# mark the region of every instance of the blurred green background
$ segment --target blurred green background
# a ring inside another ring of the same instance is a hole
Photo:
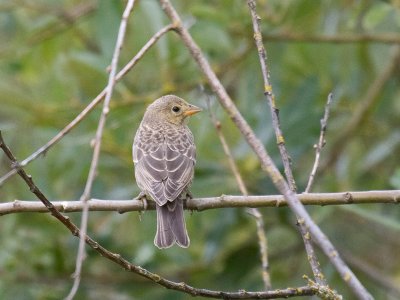
[[[317,141],[327,95],[332,90],[334,97],[320,172],[317,176],[313,192],[333,192],[353,190],[400,189],[400,91],[399,60],[392,60],[399,51],[400,10],[398,1],[346,1],[270,0],[257,2],[274,90],[299,192],[304,190],[314,158],[313,144]],[[111,58],[125,1],[58,1],[0,0],[0,126],[6,141],[21,161],[60,131],[106,86]],[[263,290],[254,220],[242,209],[219,209],[185,215],[192,244],[187,250],[176,247],[161,251],[154,247],[155,212],[146,212],[140,221],[138,213],[91,212],[88,233],[108,249],[122,255],[131,261],[172,280],[183,281],[196,287],[220,290]],[[199,106],[206,107],[206,97],[198,88],[207,82],[176,35],[169,32],[116,87],[104,133],[98,176],[95,180],[92,197],[103,199],[130,199],[138,194],[131,157],[131,142],[146,106],[161,95],[174,93]],[[263,85],[247,4],[242,0],[198,1],[175,0],[174,4],[229,93],[277,163],[281,167],[270,119],[270,113],[263,95]],[[62,225],[48,214],[26,213],[1,216],[0,221],[0,299],[62,299],[71,287],[78,242]],[[384,205],[308,207],[308,211],[333,242],[363,283],[377,299],[400,299],[400,211],[398,206]],[[25,168],[48,198],[54,200],[78,200],[83,191],[92,155],[90,144],[96,130],[100,113],[100,106],[49,152]],[[167,290],[134,274],[128,273],[89,249],[76,299],[186,299],[191,296]],[[285,288],[305,284],[302,274],[311,275],[302,242],[294,225],[295,219],[287,208],[264,208],[263,212],[269,249],[270,269],[273,288]],[[206,111],[190,121],[198,149],[198,161],[192,191],[196,197],[240,194]],[[260,169],[258,160],[215,100],[211,106],[218,117],[251,194],[277,194],[270,181]],[[139,0],[130,20],[120,62],[121,68],[155,32],[168,22],[156,0]],[[0,188],[0,202],[34,198],[20,178],[15,176]],[[322,253],[318,252],[324,272],[330,284],[348,299],[354,298]],[[372,40],[364,42],[320,42],[317,36],[358,36],[373,35]],[[9,170],[8,160],[0,154],[0,176]],[[389,34],[397,36],[397,44],[374,41]],[[349,127],[357,112],[364,108],[361,121],[349,131]],[[80,214],[73,213],[70,217],[79,224]],[[295,41],[288,34],[300,35],[302,41]],[[375,93],[368,105],[370,89]],[[373,84],[376,80],[382,80],[380,87]]]

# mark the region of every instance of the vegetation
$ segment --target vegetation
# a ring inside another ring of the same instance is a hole
[[[313,146],[317,141],[327,96],[332,90],[333,100],[321,162],[312,192],[331,192],[400,189],[400,47],[400,7],[396,1],[294,1],[271,0],[257,2],[273,89],[280,112],[281,124],[299,193],[305,190],[315,155]],[[0,128],[7,143],[19,160],[23,160],[53,137],[89,104],[107,86],[108,72],[125,2],[104,0],[88,1],[63,0],[18,1],[4,0],[0,5]],[[88,234],[111,251],[120,254],[131,262],[177,282],[183,281],[195,287],[228,291],[243,289],[250,291],[263,290],[255,220],[243,208],[226,208],[186,214],[191,245],[187,250],[176,247],[160,251],[153,244],[156,217],[153,211],[143,213],[90,212]],[[210,90],[204,77],[177,35],[169,31],[115,87],[103,136],[98,171],[90,197],[102,199],[133,199],[139,192],[133,174],[131,151],[133,137],[147,105],[163,94],[175,94],[206,109],[207,94]],[[172,2],[237,106],[263,143],[279,168],[283,170],[264,90],[257,51],[254,44],[252,22],[246,2],[237,0],[197,1],[176,0]],[[77,250],[79,241],[48,213],[15,213],[0,217],[0,299],[62,299],[71,289]],[[315,207],[306,207],[312,217],[334,244],[364,285],[376,299],[398,299],[400,282],[400,211],[397,204],[364,204]],[[79,200],[85,187],[93,152],[91,145],[101,112],[101,104],[57,144],[25,168],[49,200]],[[303,273],[313,278],[301,238],[295,225],[296,221],[289,208],[261,208],[267,238],[272,288],[282,288],[307,285]],[[187,299],[188,295],[163,288],[134,274],[128,273],[88,248],[82,271],[82,281],[75,299]],[[194,134],[197,147],[197,163],[192,192],[195,197],[241,194],[207,110],[191,119],[190,127]],[[274,195],[277,191],[261,169],[258,160],[228,116],[212,95],[211,108],[219,121],[250,195]],[[169,22],[157,0],[142,0],[137,3],[130,18],[119,64],[120,68],[131,59],[153,34]],[[0,202],[34,199],[26,184],[16,175],[0,186]],[[354,297],[327,258],[317,248],[317,255],[329,285],[347,300]],[[8,172],[10,167],[8,159],[1,153],[0,176]],[[71,220],[80,225],[81,213],[70,213]]]

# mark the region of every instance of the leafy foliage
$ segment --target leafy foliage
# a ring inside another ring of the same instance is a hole
[[[371,42],[359,43],[321,43],[305,39],[301,42],[275,41],[267,37],[271,34],[333,35],[368,34],[378,35],[400,32],[400,13],[395,1],[319,1],[258,1],[274,91],[288,148],[292,157],[294,173],[300,192],[304,189],[314,157],[313,145],[317,140],[326,97],[331,90],[335,95],[328,128],[327,143],[323,153],[323,171],[318,174],[314,190],[325,192],[400,188],[400,133],[399,68],[395,69],[377,93],[376,99],[363,120],[339,148],[335,142],[348,127],[358,107],[362,106],[373,83],[393,61],[392,56],[399,46]],[[106,85],[109,65],[123,8],[121,1],[17,1],[5,0],[0,5],[0,127],[17,157],[23,159],[45,143],[76,116]],[[123,214],[94,212],[90,214],[89,233],[106,247],[168,278],[211,289],[232,290],[256,290],[262,288],[255,223],[243,209],[222,209],[186,215],[192,246],[187,250],[176,248],[160,251],[154,247],[155,217],[152,212]],[[147,104],[162,94],[173,93],[205,108],[205,97],[198,87],[204,79],[178,38],[171,32],[160,41],[116,87],[104,135],[99,170],[91,196],[104,199],[131,199],[139,193],[134,181],[131,154],[132,139]],[[263,85],[252,34],[251,19],[244,1],[177,1],[176,4],[191,32],[241,111],[279,165],[280,160],[270,122],[269,110],[263,95]],[[66,295],[71,286],[78,241],[50,216],[42,214],[16,214],[1,217],[0,236],[2,243],[0,254],[0,299],[59,299]],[[362,267],[369,264],[399,286],[400,211],[396,205],[365,205],[361,206],[308,209],[377,299],[395,299],[400,296],[369,276]],[[100,109],[96,109],[77,127],[43,157],[32,163],[27,170],[50,199],[79,199],[86,181],[92,153],[90,142],[96,130]],[[289,209],[262,209],[268,238],[272,285],[277,288],[304,284],[302,274],[310,274],[301,239],[294,226],[294,219]],[[84,267],[82,283],[77,299],[129,299],[133,297],[151,299],[184,299],[188,296],[163,289],[125,272],[89,250]],[[197,197],[239,193],[208,115],[204,113],[193,118],[190,125],[196,139],[198,160],[192,192]],[[212,106],[221,122],[242,174],[252,194],[275,194],[276,190],[260,170],[257,160],[229,119],[215,101]],[[129,60],[157,29],[167,22],[156,0],[147,0],[138,2],[130,22],[120,65]],[[0,188],[1,202],[33,198],[25,185],[16,176]],[[351,295],[331,265],[319,254],[330,284],[349,300]],[[9,169],[6,158],[0,161],[1,175]],[[78,222],[80,214],[72,214],[72,218]]]

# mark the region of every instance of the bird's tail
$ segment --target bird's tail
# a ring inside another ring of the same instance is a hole
[[[165,205],[161,206],[156,205],[157,215],[157,232],[154,240],[154,244],[160,249],[165,248],[169,248],[175,243],[181,247],[186,248],[190,245],[190,240],[186,228],[183,210],[183,201],[179,198],[174,201],[166,203]]]

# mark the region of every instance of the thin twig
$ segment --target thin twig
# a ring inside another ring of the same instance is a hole
[[[264,228],[265,226],[262,213],[256,208],[250,208],[246,211],[255,218],[257,229],[257,234],[262,267],[262,275],[265,289],[268,290],[272,288],[271,277],[269,271],[268,248],[268,240]]]
[[[337,251],[333,245],[317,225],[313,221],[301,203],[296,195],[291,189],[265,149],[261,141],[257,138],[255,134],[241,114],[212,69],[201,50],[195,42],[190,34],[182,25],[181,19],[169,0],[160,0],[163,9],[166,14],[176,26],[175,30],[199,67],[208,81],[213,90],[217,95],[220,102],[234,123],[240,131],[257,156],[261,164],[262,169],[270,176],[275,186],[285,197],[291,209],[295,214],[299,222],[305,224],[311,234],[313,239],[317,244],[329,258],[344,280],[359,299],[372,299],[372,297],[339,255]]]
[[[274,129],[286,176],[287,181],[291,190],[295,192],[296,190],[296,186],[291,167],[291,160],[286,148],[283,134],[280,126],[279,111],[276,105],[275,96],[274,97],[272,86],[269,79],[270,75],[267,63],[267,53],[263,44],[263,40],[260,28],[260,18],[256,12],[256,2],[253,0],[248,0],[247,3],[249,7],[253,25],[254,37],[255,42],[258,52],[261,69],[264,82],[264,93],[267,99],[271,111],[272,123]],[[323,274],[309,235],[306,225],[301,222],[298,222],[300,232],[303,239],[308,260],[310,264],[316,283],[320,285],[328,285]]]
[[[85,108],[77,115],[73,121],[72,121],[59,132],[50,140],[46,144],[42,146],[22,161],[20,162],[20,166],[24,167],[39,157],[44,154],[82,121],[104,98],[106,94],[106,88],[104,88],[102,92],[97,95]],[[164,27],[151,37],[147,42],[141,49],[125,66],[116,76],[115,81],[117,82],[123,78],[140,60],[149,49],[166,33],[173,29],[174,29],[174,25],[171,24]],[[14,168],[0,178],[0,187],[10,178],[17,173],[17,169]]]
[[[283,298],[299,296],[308,296],[315,295],[318,291],[312,286],[306,286],[295,288],[290,288],[259,292],[249,292],[242,290],[235,292],[228,292],[211,290],[192,287],[183,282],[173,282],[159,275],[141,267],[131,263],[119,254],[111,252],[87,235],[82,236],[78,227],[71,221],[69,217],[62,215],[40,190],[35,184],[31,176],[26,173],[21,167],[17,167],[17,172],[26,183],[30,189],[45,206],[52,215],[57,219],[75,236],[79,238],[83,238],[88,245],[102,256],[117,264],[127,271],[135,273],[153,282],[166,288],[182,292],[194,296],[200,296],[212,298],[227,299],[268,299]],[[0,130],[0,147],[15,166],[20,166],[15,157],[5,143]]]
[[[267,54],[263,42],[262,35],[260,29],[260,18],[256,12],[256,2],[253,0],[246,0],[249,7],[253,25],[254,37],[255,42],[258,52],[259,58],[264,84],[264,94],[268,102],[271,113],[272,123],[275,132],[276,140],[280,153],[282,160],[287,181],[291,190],[296,192],[296,184],[292,173],[291,164],[291,159],[289,155],[285,145],[285,141],[280,125],[279,114],[279,110],[276,105],[275,98],[273,93],[272,86],[269,79],[270,75],[267,63]]]
[[[270,290],[272,286],[271,285],[271,278],[269,273],[268,250],[268,241],[264,229],[264,223],[261,212],[256,208],[249,208],[248,210],[249,214],[253,216],[256,222],[257,230],[257,234],[260,252],[262,271],[262,276],[264,284],[265,290]],[[215,128],[231,170],[235,178],[242,195],[246,196],[249,194],[246,186],[240,173],[231,151],[228,144],[222,131],[222,126],[220,121],[216,117],[214,112],[211,107],[210,101],[210,97],[207,93],[207,105],[211,120]]]
[[[384,190],[380,191],[344,192],[338,193],[319,193],[297,194],[298,199],[305,205],[312,206],[345,205],[380,204],[400,204],[400,190]],[[197,198],[188,200],[186,204],[186,209],[193,211],[203,211],[211,209],[248,207],[287,207],[288,204],[283,195],[262,195],[252,196],[224,195],[219,197]],[[99,199],[90,199],[88,202],[90,211],[113,211],[121,213],[144,210],[143,201],[127,199],[123,200]],[[41,202],[26,200],[15,200],[11,202],[6,202],[1,198],[0,205],[0,216],[13,213],[34,212],[40,213],[47,212],[46,208]],[[69,213],[72,212],[81,212],[83,208],[83,203],[76,200],[57,200],[52,202],[55,207],[61,212]],[[149,200],[147,210],[155,210],[155,204]]]
[[[100,153],[101,146],[101,142],[106,121],[110,109],[109,104],[111,100],[114,88],[117,71],[119,56],[123,45],[128,19],[133,9],[136,0],[128,0],[121,20],[110,68],[110,72],[108,82],[106,89],[106,93],[102,111],[99,121],[94,142],[94,146],[92,159],[89,172],[84,191],[80,199],[84,203],[81,220],[80,229],[81,235],[76,260],[76,265],[74,275],[74,282],[69,294],[66,298],[66,300],[72,300],[74,297],[79,287],[80,282],[82,265],[86,255],[85,250],[85,242],[84,238],[87,232],[87,227],[89,215],[88,204],[90,197],[94,180],[95,180]]]
[[[329,116],[330,107],[332,100],[332,94],[331,92],[328,96],[327,101],[325,108],[324,117],[320,120],[321,126],[320,134],[318,143],[314,145],[315,151],[315,159],[312,170],[310,174],[307,186],[304,192],[308,194],[311,190],[312,184],[313,184],[317,169],[319,164],[321,152],[326,143],[325,139],[325,135],[327,130],[327,124]]]

